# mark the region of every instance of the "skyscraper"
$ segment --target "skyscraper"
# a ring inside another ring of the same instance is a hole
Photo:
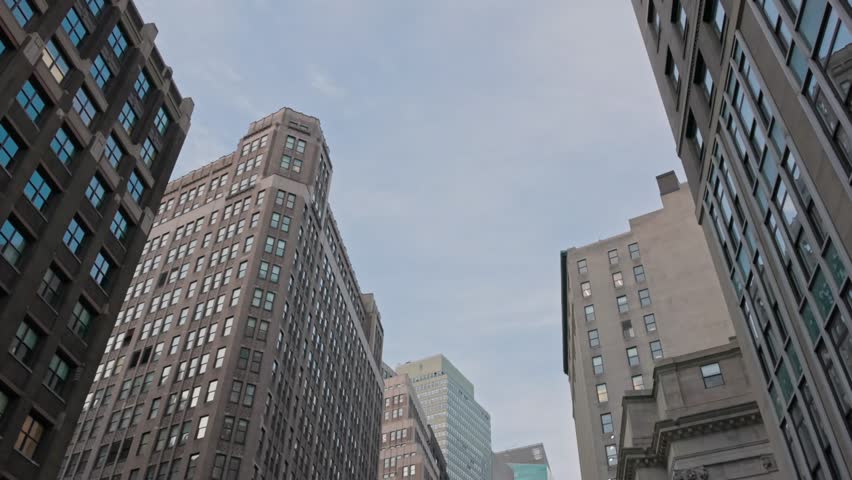
[[[382,433],[377,480],[392,478],[406,478],[428,480],[447,480],[446,463],[432,428],[428,425],[425,412],[419,401],[413,385],[407,375],[394,375],[385,378],[384,401],[384,411],[382,425]]]
[[[561,256],[564,355],[564,371],[570,378],[573,409],[582,476],[586,478],[605,479],[616,477],[621,421],[622,399],[626,391],[652,389],[654,366],[662,359],[728,343],[733,329],[703,234],[693,217],[694,205],[686,186],[679,183],[674,171],[657,177],[663,208],[630,220],[630,231],[588,245],[563,251]]]
[[[849,334],[852,303],[849,278],[852,229],[850,174],[852,170],[849,65],[852,20],[849,3],[837,0],[685,1],[633,0],[633,6],[696,206],[696,216],[703,227],[752,379],[761,391],[760,406],[776,451],[783,471],[797,472],[803,478],[852,478],[852,420],[852,338]]]
[[[443,454],[446,460],[449,480],[491,480],[491,430],[490,415],[475,401],[473,384],[447,359],[441,354],[417,361],[409,362],[395,368],[398,375],[408,375],[426,412],[428,422],[434,431]]]
[[[332,165],[319,120],[287,108],[252,123],[235,151],[170,183],[143,255],[87,397],[63,473],[64,477],[149,479],[156,478],[243,479],[376,479],[382,409],[381,320],[372,295],[362,294],[328,202]]]
[[[55,479],[65,449],[139,257],[188,130],[193,101],[182,98],[154,44],[157,28],[143,21],[133,2],[5,0],[0,6],[0,257],[0,343],[9,354],[0,362],[0,478]]]
[[[492,466],[493,474],[492,480],[554,480],[544,448],[542,443],[527,446],[494,453]]]

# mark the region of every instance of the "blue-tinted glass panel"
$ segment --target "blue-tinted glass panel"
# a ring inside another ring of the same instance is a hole
[[[117,211],[111,224],[110,230],[114,234],[116,238],[123,241],[126,237],[129,229],[129,225],[127,220],[123,212],[120,210]]]
[[[0,166],[7,168],[19,150],[19,146],[17,142],[13,137],[9,129],[5,123],[0,122]]]
[[[25,111],[32,121],[36,122],[46,106],[46,104],[41,94],[31,80],[27,80],[16,97],[19,104]]]
[[[112,133],[107,139],[105,151],[105,154],[109,161],[112,166],[116,169],[119,162],[123,156],[124,152]]]
[[[106,194],[106,190],[99,178],[96,176],[91,180],[89,185],[86,190],[86,196],[90,201],[95,208],[99,208],[103,202],[103,200]]]
[[[119,117],[119,121],[127,132],[130,132],[136,120],[136,114],[129,102],[125,102],[120,113]]]
[[[145,100],[144,99],[147,93],[150,88],[150,83],[144,71],[141,71],[134,84],[134,89],[141,100]]]
[[[75,46],[78,46],[88,33],[88,31],[77,13],[76,9],[72,8],[65,17],[62,22],[62,26]]]
[[[141,200],[145,190],[145,187],[143,183],[139,178],[135,171],[131,173],[130,178],[128,182],[128,190],[133,198],[138,204]]]
[[[112,266],[111,262],[107,258],[102,252],[99,252],[90,271],[90,275],[99,285],[104,286],[108,280],[108,276]]]
[[[141,156],[143,161],[146,165],[150,167],[156,158],[158,152],[151,141],[150,138],[146,138],[143,144],[141,152]]]
[[[160,134],[163,135],[171,122],[170,118],[168,114],[165,109],[161,107],[156,116],[155,121],[155,125]]]
[[[103,88],[112,76],[112,72],[103,57],[99,54],[94,60],[90,69],[91,74],[100,88]]]
[[[70,251],[76,254],[79,250],[84,241],[87,234],[87,231],[80,221],[75,217],[73,217],[63,237],[63,241]]]
[[[57,82],[62,82],[69,71],[69,65],[65,56],[52,39],[47,43],[42,55],[42,60],[50,72]]]
[[[11,221],[7,219],[0,228],[0,256],[4,257],[11,265],[16,265],[22,256],[27,245],[27,241],[16,225]]]
[[[80,116],[86,126],[90,126],[97,112],[97,110],[86,91],[81,87],[76,94],[73,102],[73,106],[75,110]]]
[[[86,0],[86,4],[90,11],[93,16],[98,16],[102,10],[104,6],[104,0]]]
[[[5,0],[5,4],[9,7],[14,17],[20,26],[23,27],[31,20],[34,15],[34,10],[28,0]]]
[[[48,201],[52,194],[53,188],[49,181],[45,179],[44,174],[37,169],[33,174],[25,187],[24,192],[25,194],[37,209],[42,210],[46,207]]]
[[[117,58],[121,58],[127,48],[128,44],[125,36],[120,26],[118,24],[113,30],[109,36],[108,41],[113,50],[114,53]]]
[[[59,160],[66,164],[67,164],[76,151],[76,143],[65,128],[66,127],[60,127],[51,142],[51,148],[54,152]]]

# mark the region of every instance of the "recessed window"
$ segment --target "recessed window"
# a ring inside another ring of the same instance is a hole
[[[71,219],[63,237],[63,242],[73,254],[78,252],[89,232],[79,218],[75,216]]]
[[[622,295],[617,297],[617,306],[620,313],[626,313],[629,311],[629,307],[628,300],[626,295]]]
[[[157,158],[158,152],[156,148],[150,139],[151,138],[146,138],[143,144],[141,151],[141,157],[146,166],[151,167],[155,159]]]
[[[591,297],[592,293],[591,286],[590,282],[582,282],[581,285],[582,296],[585,298]]]
[[[604,372],[604,368],[602,356],[593,356],[592,361],[593,371],[595,375],[602,375]]]
[[[158,131],[161,135],[164,134],[171,122],[171,120],[165,108],[161,107],[158,112],[155,118],[155,125]]]
[[[74,154],[77,148],[76,142],[68,132],[65,127],[60,127],[57,131],[50,143],[51,148],[61,162],[67,165]]]
[[[644,388],[644,384],[643,375],[639,374],[640,375],[635,375],[631,377],[632,384],[633,390],[643,390]]]
[[[610,434],[614,432],[613,419],[611,413],[606,413],[601,415],[601,423],[602,433],[606,434]]]
[[[110,230],[113,234],[119,241],[123,241],[127,239],[129,228],[129,224],[123,211],[119,209],[116,213],[112,222],[111,223]]]
[[[665,72],[667,76],[672,84],[673,89],[676,96],[679,92],[680,86],[680,75],[678,67],[673,57],[670,48],[667,52]]]
[[[607,402],[608,400],[607,388],[605,383],[596,385],[596,390],[598,402],[601,403]]]
[[[88,33],[87,29],[80,18],[75,8],[71,8],[71,9],[61,23],[63,28],[66,32],[74,45],[79,47],[79,45]]]
[[[37,122],[47,105],[41,92],[34,80],[27,80],[22,87],[16,97],[19,104],[33,122]]]
[[[588,305],[584,307],[585,320],[587,321],[587,322],[595,320],[595,310],[594,305]]]
[[[713,388],[724,384],[724,380],[719,363],[712,363],[701,367],[701,372],[704,382],[705,388]]]
[[[26,196],[39,211],[44,211],[51,196],[54,188],[51,182],[45,178],[47,175],[38,168],[32,175],[24,189],[24,193]]]
[[[621,322],[623,337],[625,339],[630,339],[635,337],[635,333],[632,324],[631,320],[626,320]]]
[[[52,265],[45,273],[39,286],[37,292],[45,301],[45,302],[54,307],[57,307],[61,299],[64,290],[65,280],[64,276]]]
[[[650,293],[648,289],[641,289],[643,290],[639,290],[638,294],[640,301],[640,303],[642,307],[646,307],[650,306],[652,302],[651,300]]]
[[[0,165],[4,168],[8,168],[20,148],[18,143],[12,135],[11,129],[4,123],[0,123]]]
[[[632,243],[628,245],[629,254],[631,259],[636,260],[640,258],[640,249],[638,243]]]
[[[0,228],[0,254],[13,266],[18,264],[27,246],[28,240],[21,231],[16,222],[8,218]]]
[[[96,175],[91,180],[85,192],[87,197],[96,209],[100,207],[106,194],[106,190],[98,176]]]
[[[606,452],[608,467],[614,467],[618,464],[618,460],[617,449],[616,445],[607,445],[605,448]]]
[[[608,251],[609,264],[612,265],[617,265],[619,262],[619,257],[617,249],[612,250]]]
[[[142,197],[145,191],[145,186],[135,171],[133,171],[130,176],[128,183],[127,189],[131,196],[137,203],[141,203]]]
[[[62,394],[69,377],[72,370],[67,361],[66,361],[60,356],[55,353],[49,364],[47,373],[45,379],[45,385],[56,393],[60,395]]]
[[[15,449],[28,458],[33,459],[44,434],[45,427],[41,420],[36,418],[32,412],[24,421],[15,443]]]
[[[98,54],[95,58],[90,68],[90,72],[95,81],[102,90],[112,76],[112,72],[102,55]]]
[[[587,274],[588,272],[588,268],[587,261],[586,259],[582,259],[577,261],[577,265],[579,274]]]
[[[721,5],[721,0],[708,0],[705,16],[705,20],[712,24],[717,35],[721,37],[724,33],[726,18],[726,13],[722,4]]]
[[[5,2],[11,11],[15,19],[22,28],[31,20],[34,15],[34,10],[29,0],[6,0]]]
[[[709,69],[701,54],[699,53],[695,71],[695,83],[701,87],[709,102],[711,100],[714,90],[714,83],[713,78]]]
[[[653,30],[656,36],[659,37],[661,30],[661,23],[659,13],[656,9],[655,5],[653,0],[650,0],[649,3],[647,19],[647,22],[653,26]]]
[[[89,331],[95,316],[94,310],[86,304],[79,300],[74,307],[68,324],[69,328],[82,338],[86,337]]]
[[[617,272],[612,274],[612,277],[614,288],[622,288],[624,285],[624,281],[622,272]]]
[[[113,134],[110,134],[106,141],[106,145],[104,153],[109,162],[113,168],[117,168],[118,164],[125,154],[122,148],[117,140]]]
[[[125,102],[119,115],[119,121],[122,125],[125,130],[129,133],[131,130],[136,120],[136,114],[132,106],[129,102]]]
[[[626,349],[626,353],[628,361],[628,365],[632,367],[639,366],[640,362],[639,353],[637,347],[630,347]]]
[[[691,111],[690,110],[688,117],[686,129],[686,138],[692,141],[697,151],[699,161],[701,160],[704,150],[704,141],[701,132]]]
[[[659,340],[654,341],[650,342],[650,349],[652,356],[654,360],[662,359],[664,356],[662,346]]]
[[[46,44],[42,54],[42,60],[48,70],[57,82],[62,82],[70,69],[67,59],[60,49],[58,48],[53,39],[51,39]]]
[[[105,256],[103,252],[99,252],[94,262],[90,271],[90,275],[95,282],[102,287],[106,286],[109,279],[109,274],[113,266],[112,262]]]
[[[134,83],[134,90],[140,100],[144,100],[150,88],[150,83],[146,74],[144,70],[142,70]]]
[[[645,273],[643,265],[638,265],[633,268],[634,276],[636,283],[640,283],[645,281],[646,280]]]
[[[295,143],[296,139],[292,136],[288,136],[286,139],[285,147],[288,149],[294,149],[295,147]]]
[[[673,3],[672,22],[676,23],[682,35],[686,35],[688,24],[687,13],[681,1],[675,0]]]
[[[593,329],[588,332],[588,334],[589,346],[592,348],[599,347],[600,343],[599,334],[597,329]]]
[[[82,86],[76,93],[72,103],[73,108],[81,118],[84,124],[89,127],[97,113],[97,110],[90,98],[90,96]]]
[[[299,153],[305,153],[306,146],[306,142],[300,139],[297,143],[296,151]]]
[[[122,57],[128,46],[128,44],[120,25],[116,25],[110,34],[108,38],[108,43],[112,48],[113,52],[118,60]]]
[[[644,316],[644,321],[646,332],[650,333],[657,330],[656,319],[655,321],[655,316],[653,313]]]
[[[13,356],[26,365],[31,365],[36,355],[37,348],[42,336],[28,320],[23,320],[19,325],[9,351]]]

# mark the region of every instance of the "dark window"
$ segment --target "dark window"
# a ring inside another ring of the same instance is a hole
[[[12,265],[17,265],[23,255],[28,243],[28,239],[21,232],[16,222],[11,219],[7,219],[0,228],[0,254]]]
[[[621,321],[622,330],[624,339],[630,339],[635,337],[635,332],[632,326],[631,320]]]
[[[648,13],[647,18],[647,22],[653,24],[653,30],[656,36],[659,37],[661,30],[661,25],[659,13],[656,9],[653,1],[649,1]]]
[[[724,381],[720,367],[718,363],[712,363],[701,367],[701,372],[704,382],[705,388],[712,388],[718,386],[723,385]]]
[[[712,97],[714,90],[714,81],[711,73],[701,54],[699,52],[695,73],[694,83],[701,86],[709,102]]]
[[[71,219],[71,220],[63,237],[63,241],[70,251],[76,254],[79,250],[85,239],[88,234],[88,230],[76,216]]]
[[[18,142],[13,135],[11,130],[4,122],[0,122],[0,166],[7,169],[16,155],[20,148]]]
[[[726,18],[726,14],[720,0],[711,0],[707,2],[705,17],[706,22],[711,22],[717,34],[721,37],[724,32]]]
[[[680,75],[678,67],[670,50],[668,50],[667,53],[665,71],[666,74],[669,78],[676,96],[679,92],[680,86]]]
[[[48,371],[45,380],[45,384],[56,393],[61,395],[67,382],[72,370],[68,363],[63,358],[56,354],[55,353],[49,364]]]
[[[242,445],[245,444],[248,429],[249,421],[246,419],[241,418],[237,420],[235,431],[234,439],[234,443]]]
[[[26,365],[30,365],[34,359],[39,342],[41,338],[41,334],[36,331],[34,326],[30,324],[27,320],[23,320],[19,325],[9,351],[13,356]]]
[[[45,431],[45,427],[43,422],[31,413],[26,418],[22,426],[15,443],[15,449],[28,458],[33,459],[40,442]]]
[[[46,271],[38,288],[38,294],[50,305],[54,307],[58,306],[64,289],[65,280],[62,274],[52,266]]]
[[[700,161],[703,156],[704,148],[704,141],[701,132],[691,111],[690,110],[688,117],[686,129],[686,137],[693,142],[697,152],[699,161]]]

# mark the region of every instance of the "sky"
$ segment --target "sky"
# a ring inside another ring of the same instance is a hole
[[[158,25],[157,43],[183,95],[195,99],[192,127],[175,171],[175,177],[233,151],[250,122],[287,106],[320,118],[334,167],[330,199],[362,290],[375,293],[385,329],[385,361],[392,365],[442,352],[475,384],[477,400],[491,413],[494,451],[543,441],[557,480],[580,479],[568,380],[562,371],[559,252],[628,230],[628,219],[661,207],[654,176],[680,167],[630,2],[619,0],[299,0],[135,0],[143,18]]]

